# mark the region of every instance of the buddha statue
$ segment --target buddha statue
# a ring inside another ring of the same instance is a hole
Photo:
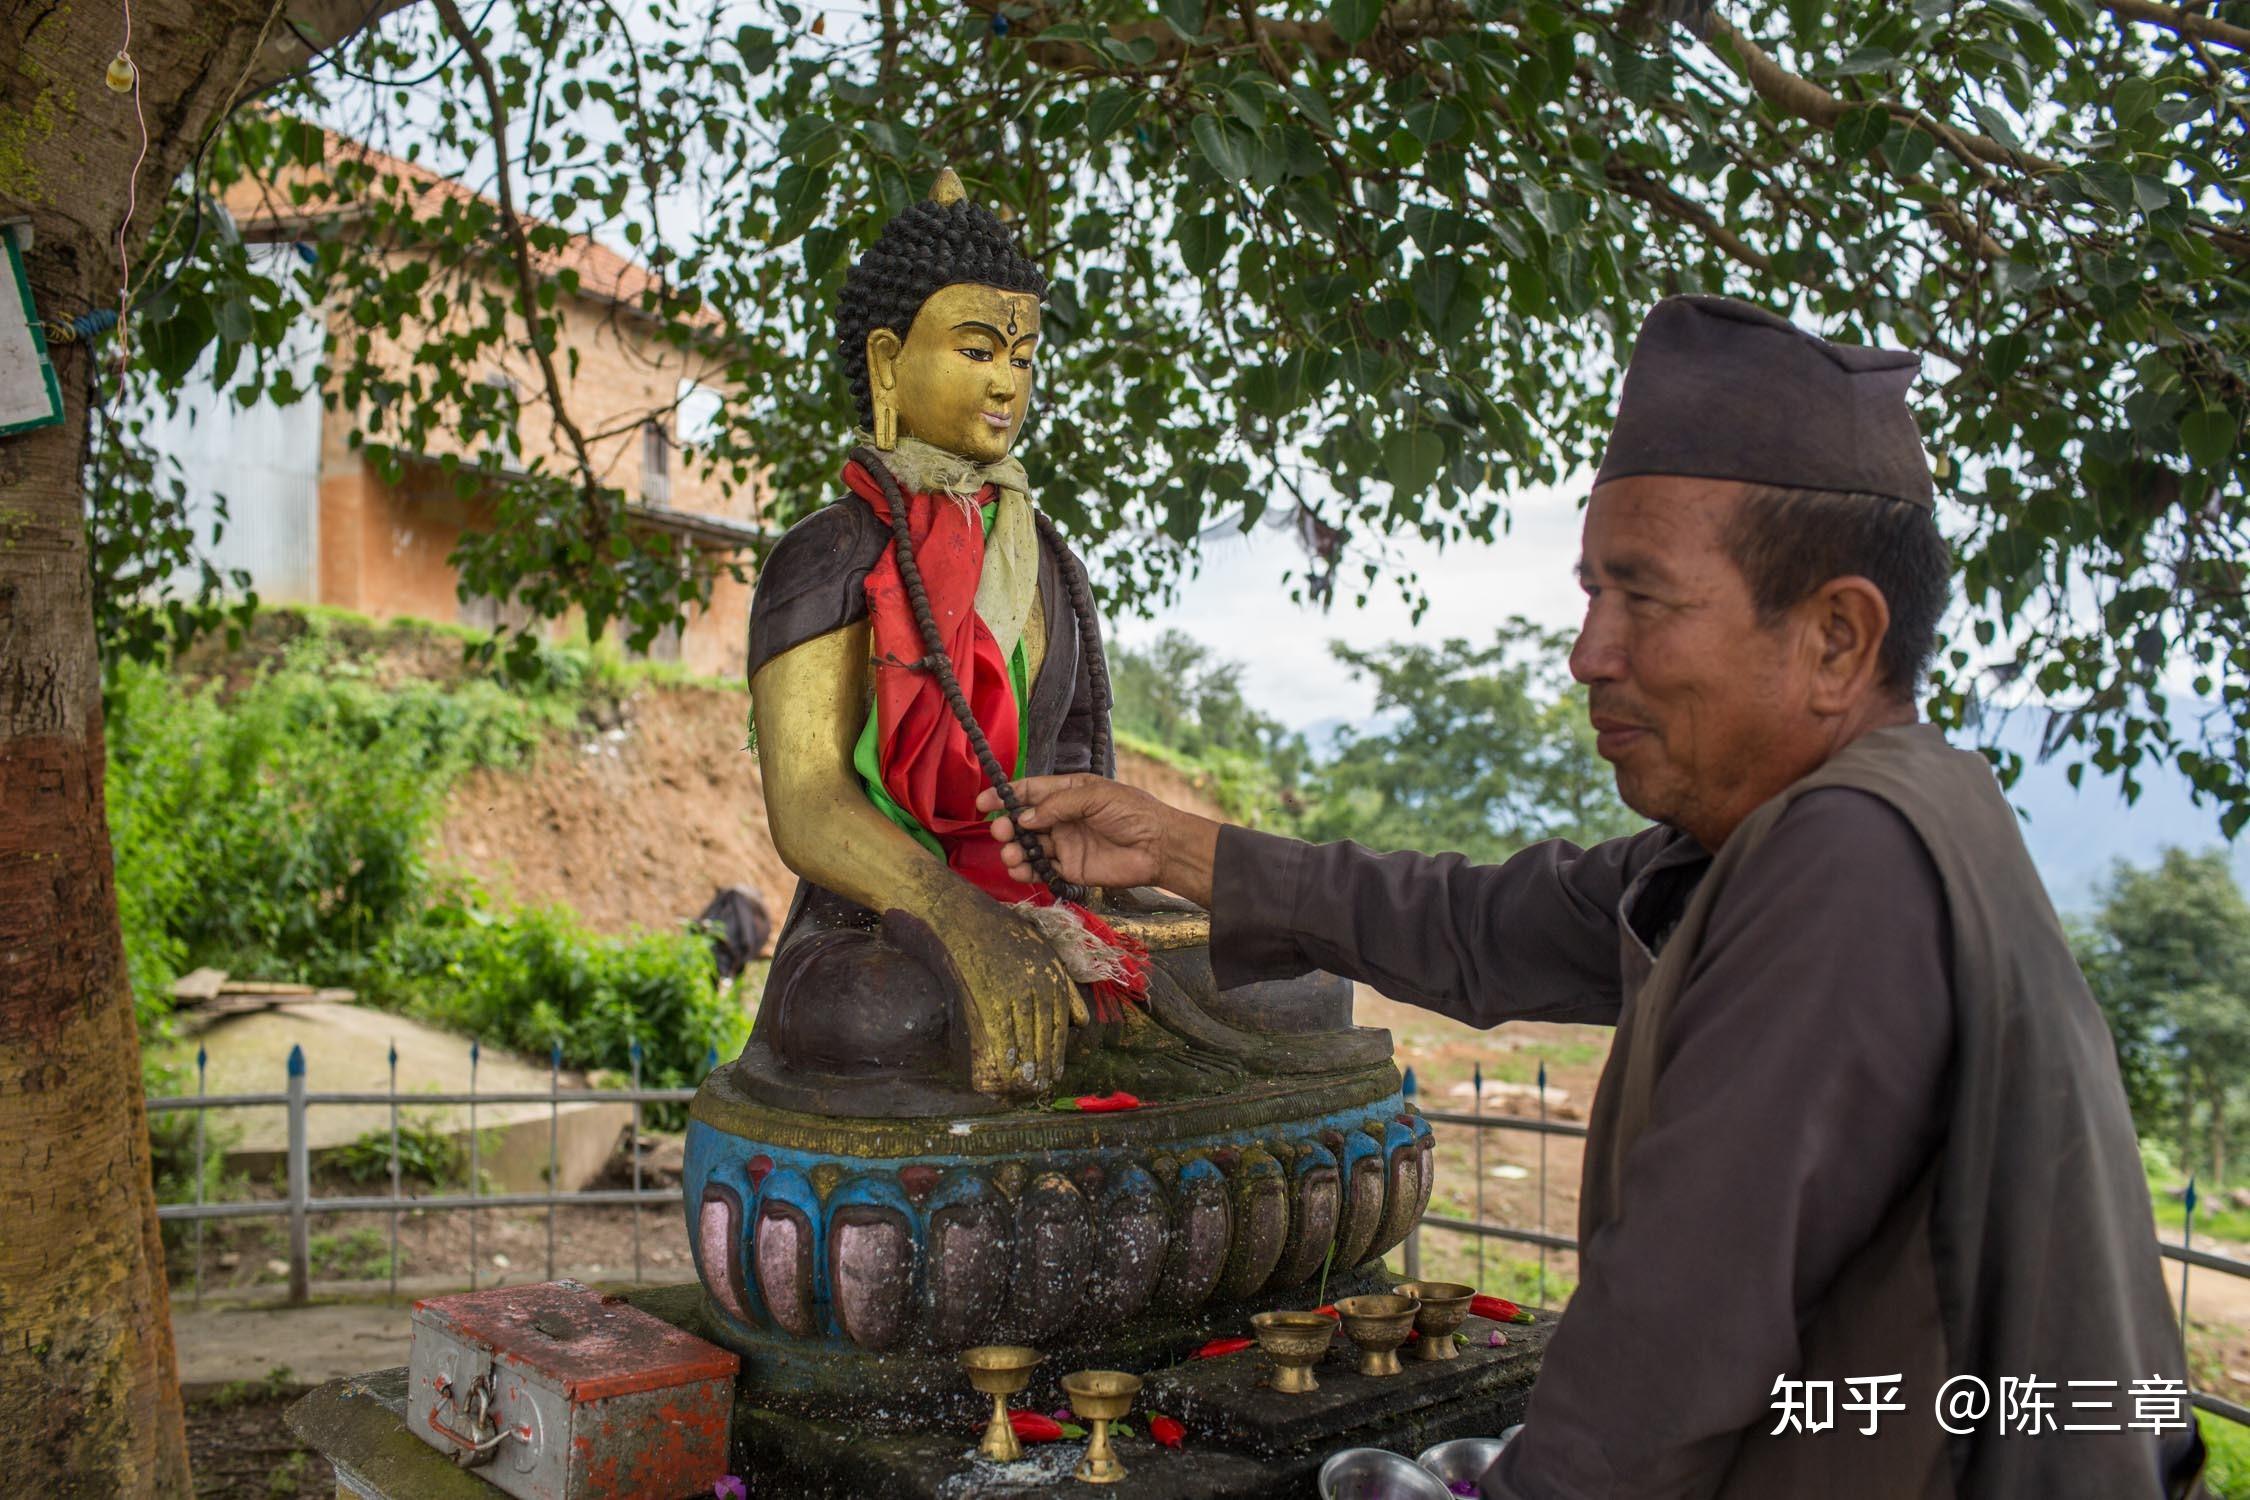
[[[1115,774],[1101,629],[1085,569],[1034,500],[1014,446],[1032,408],[1046,278],[949,170],[924,200],[894,218],[847,275],[837,310],[837,350],[863,425],[842,468],[844,494],[781,538],[758,576],[750,628],[750,682],[768,814],[776,848],[800,879],[745,1052],[705,1082],[691,1114],[686,1195],[699,1269],[723,1335],[748,1353],[764,1339],[827,1340],[871,1350],[987,1343],[995,1325],[1034,1338],[1067,1326],[1293,1287],[1340,1254],[1356,1267],[1396,1243],[1428,1197],[1429,1130],[1401,1099],[1387,1033],[1351,1025],[1351,986],[1330,975],[1217,991],[1202,911],[1155,891],[1087,891],[1063,882],[1034,840],[1023,850],[1045,883],[1028,891],[1008,874],[976,800],[990,786],[1012,807],[1014,779],[1055,772]],[[1080,1113],[1076,1100],[1132,1098],[1129,1113]]]

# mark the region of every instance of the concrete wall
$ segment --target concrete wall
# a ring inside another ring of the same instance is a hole
[[[461,601],[449,557],[464,531],[492,524],[489,501],[457,498],[450,481],[433,469],[412,470],[398,486],[383,482],[349,441],[352,417],[309,397],[285,409],[265,401],[245,410],[210,385],[208,361],[171,415],[155,418],[155,441],[181,462],[199,528],[208,537],[216,494],[227,497],[232,520],[209,554],[221,567],[245,569],[260,597],[277,602],[319,602],[380,617],[409,616],[488,627],[503,615],[490,601]],[[645,438],[635,419],[651,415],[669,437],[679,430],[674,409],[685,383],[710,377],[712,358],[667,347],[634,314],[590,300],[563,305],[563,370],[572,418],[586,434],[617,430],[590,444],[596,472],[632,500],[755,523],[763,500],[757,485],[728,496],[674,445],[669,453],[668,482],[652,493]],[[710,602],[648,653],[714,677],[739,677],[745,667],[749,586],[721,576]],[[574,459],[545,399],[537,368],[510,351],[477,376],[505,375],[519,391],[521,463],[551,472],[571,473]],[[321,354],[321,319],[308,311],[283,356],[307,388]],[[394,341],[375,331],[374,358],[404,371],[423,339],[410,330]],[[438,432],[425,445],[434,456],[470,456],[457,434]],[[260,247],[286,273],[294,245]],[[576,635],[583,627],[574,617],[551,627],[556,636]],[[577,354],[577,373],[569,375],[569,350]]]
[[[208,350],[170,411],[148,411],[149,439],[157,452],[175,460],[187,491],[189,515],[206,557],[222,570],[243,570],[260,598],[283,604],[320,600],[320,536],[317,513],[309,500],[322,464],[323,410],[316,394],[284,407],[267,400],[245,409],[212,385],[215,351]],[[293,374],[299,388],[310,392],[321,353],[320,322],[310,314],[293,326],[283,348],[270,359]],[[294,246],[255,247],[253,257],[272,263],[269,274],[284,276],[294,270]],[[222,497],[229,517],[214,537]]]

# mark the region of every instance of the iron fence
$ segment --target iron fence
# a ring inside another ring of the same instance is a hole
[[[550,1050],[550,1084],[547,1090],[479,1090],[480,1043],[470,1043],[468,1091],[399,1093],[396,1045],[388,1051],[389,1083],[384,1091],[312,1091],[301,1046],[292,1046],[286,1065],[286,1089],[278,1093],[209,1093],[207,1049],[198,1047],[196,1093],[148,1097],[150,1113],[195,1112],[193,1200],[157,1206],[158,1220],[193,1224],[193,1299],[200,1305],[205,1268],[204,1224],[221,1219],[284,1218],[288,1224],[288,1301],[300,1305],[310,1299],[312,1215],[386,1213],[389,1219],[390,1294],[397,1294],[399,1219],[407,1211],[469,1211],[469,1283],[473,1290],[479,1283],[478,1214],[484,1211],[545,1208],[547,1215],[546,1275],[554,1279],[557,1254],[555,1208],[632,1206],[633,1281],[642,1280],[641,1207],[678,1205],[676,1189],[643,1187],[640,1145],[643,1105],[692,1102],[693,1088],[642,1088],[643,1050],[637,1040],[631,1043],[629,1088],[562,1088],[560,1043]],[[286,1111],[285,1192],[279,1199],[206,1202],[207,1120],[210,1110],[279,1107]],[[389,1171],[388,1195],[313,1196],[307,1114],[315,1106],[387,1106]],[[632,1188],[558,1191],[561,1106],[578,1102],[622,1103],[630,1106],[627,1142]],[[545,1192],[484,1193],[477,1109],[501,1104],[546,1104],[549,1108],[549,1146]],[[400,1107],[467,1106],[467,1192],[414,1195],[404,1193],[400,1147]],[[718,1066],[716,1050],[706,1054],[706,1070]]]
[[[1543,1221],[1547,1186],[1546,1139],[1555,1136],[1586,1138],[1586,1126],[1547,1118],[1545,1063],[1539,1065],[1536,1118],[1484,1113],[1481,1065],[1474,1070],[1472,1084],[1477,1106],[1471,1113],[1422,1109],[1422,1118],[1434,1125],[1462,1126],[1476,1132],[1474,1218],[1464,1219],[1424,1213],[1401,1247],[1403,1264],[1409,1279],[1420,1276],[1421,1235],[1424,1228],[1475,1236],[1480,1240],[1493,1239],[1536,1246],[1541,1252],[1541,1275],[1544,1280],[1546,1254],[1551,1250],[1578,1251],[1576,1238],[1548,1231]],[[1484,1214],[1485,1175],[1481,1148],[1487,1131],[1504,1130],[1540,1135],[1539,1189],[1541,1226],[1531,1229],[1489,1222]],[[2193,1206],[2184,1220],[2183,1241],[2178,1243],[2155,1237],[2160,1256],[2180,1262],[2180,1330],[2184,1346],[2188,1326],[2190,1269],[2197,1267],[2240,1278],[2250,1278],[2250,1263],[2192,1247]],[[2250,1408],[2199,1388],[2190,1392],[2195,1407],[2250,1427]],[[1406,1070],[1408,1096],[1414,1095],[1416,1084],[1412,1069]]]
[[[194,1200],[158,1206],[159,1221],[194,1225],[193,1296],[201,1303],[204,1268],[203,1226],[210,1221],[241,1218],[287,1218],[289,1302],[301,1305],[311,1294],[310,1218],[316,1214],[388,1214],[390,1290],[397,1293],[399,1217],[406,1212],[469,1211],[469,1281],[478,1285],[477,1214],[497,1210],[547,1209],[546,1276],[554,1279],[557,1253],[556,1208],[632,1206],[633,1280],[642,1280],[641,1207],[677,1207],[676,1189],[643,1187],[640,1142],[642,1105],[689,1103],[695,1089],[641,1087],[642,1049],[637,1041],[630,1046],[631,1082],[627,1089],[562,1088],[560,1044],[550,1051],[550,1084],[547,1090],[481,1090],[476,1086],[482,1047],[471,1042],[468,1091],[400,1094],[395,1046],[389,1050],[389,1085],[384,1091],[312,1091],[301,1046],[291,1048],[284,1092],[211,1094],[206,1090],[208,1055],[198,1048],[196,1093],[148,1097],[151,1113],[195,1111]],[[1537,1248],[1542,1302],[1549,1253],[1579,1249],[1576,1238],[1551,1230],[1545,1220],[1550,1175],[1546,1146],[1553,1137],[1585,1139],[1585,1125],[1548,1118],[1546,1070],[1540,1063],[1534,1117],[1485,1112],[1481,1064],[1471,1074],[1475,1105],[1470,1112],[1422,1109],[1422,1117],[1434,1126],[1458,1126],[1472,1130],[1476,1185],[1471,1219],[1424,1213],[1400,1248],[1407,1277],[1419,1277],[1424,1229],[1477,1237],[1481,1283],[1483,1242],[1494,1239]],[[205,1202],[208,1111],[279,1106],[287,1111],[285,1194],[281,1199]],[[387,1106],[389,1195],[312,1195],[307,1113],[313,1106]],[[558,1191],[560,1107],[577,1102],[627,1103],[631,1110],[627,1136],[632,1188]],[[549,1108],[548,1189],[537,1193],[482,1191],[477,1109],[502,1104],[546,1104]],[[403,1192],[400,1144],[400,1106],[465,1106],[468,1111],[468,1192],[412,1195]],[[1529,1228],[1492,1222],[1485,1215],[1484,1138],[1495,1129],[1539,1136],[1538,1225]],[[2192,1207],[2181,1244],[2157,1238],[2158,1252],[2181,1265],[2180,1322],[2183,1339],[2188,1325],[2189,1271],[2194,1268],[2250,1279],[2250,1263],[2192,1247]],[[2191,1397],[2200,1408],[2250,1426],[2250,1409],[2199,1389]],[[1411,1067],[1404,1076],[1410,1099],[1418,1087]],[[706,1070],[719,1064],[715,1050],[706,1056]]]

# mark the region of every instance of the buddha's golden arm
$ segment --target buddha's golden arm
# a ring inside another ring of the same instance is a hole
[[[796,645],[762,666],[750,682],[765,796],[774,845],[786,864],[799,875],[881,914],[890,935],[959,989],[968,1032],[972,1087],[997,1096],[1043,1094],[1059,1079],[1072,1006],[1082,1003],[1075,986],[1033,928],[960,878],[873,804],[853,765],[853,749],[867,719],[869,628],[863,620]]]

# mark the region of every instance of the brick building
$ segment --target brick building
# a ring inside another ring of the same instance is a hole
[[[192,495],[207,507],[214,494],[227,498],[229,524],[208,551],[219,566],[245,570],[263,601],[331,604],[380,618],[410,616],[491,628],[512,610],[490,598],[462,598],[450,556],[463,533],[494,523],[490,494],[459,495],[441,460],[470,451],[461,434],[437,434],[406,462],[402,479],[388,482],[350,441],[355,415],[330,402],[307,398],[286,407],[267,401],[245,410],[205,378],[181,394],[177,412],[155,424],[157,445],[180,460]],[[694,413],[719,356],[711,345],[675,348],[638,305],[648,274],[592,239],[576,236],[562,251],[536,257],[542,273],[576,272],[577,288],[556,298],[561,334],[555,360],[572,418],[587,435],[595,471],[625,495],[632,524],[680,534],[712,560],[748,561],[748,545],[761,535],[759,486],[723,493],[682,450],[682,412]],[[745,665],[749,586],[720,574],[708,606],[660,638],[647,653],[709,675],[739,676]],[[328,219],[355,213],[331,203],[296,204],[287,178],[273,187],[239,184],[223,201],[243,239],[282,261]],[[543,455],[550,473],[574,468],[533,360],[511,348],[488,351],[475,378],[516,393],[521,463]],[[327,164],[347,153],[399,179],[420,210],[467,190],[416,166],[330,134]],[[339,326],[340,308],[310,308],[280,357],[309,389],[328,333],[348,340],[364,330]],[[393,339],[373,329],[375,362],[404,370],[416,352],[414,328]],[[566,618],[550,627],[555,635],[576,634],[581,623]]]

